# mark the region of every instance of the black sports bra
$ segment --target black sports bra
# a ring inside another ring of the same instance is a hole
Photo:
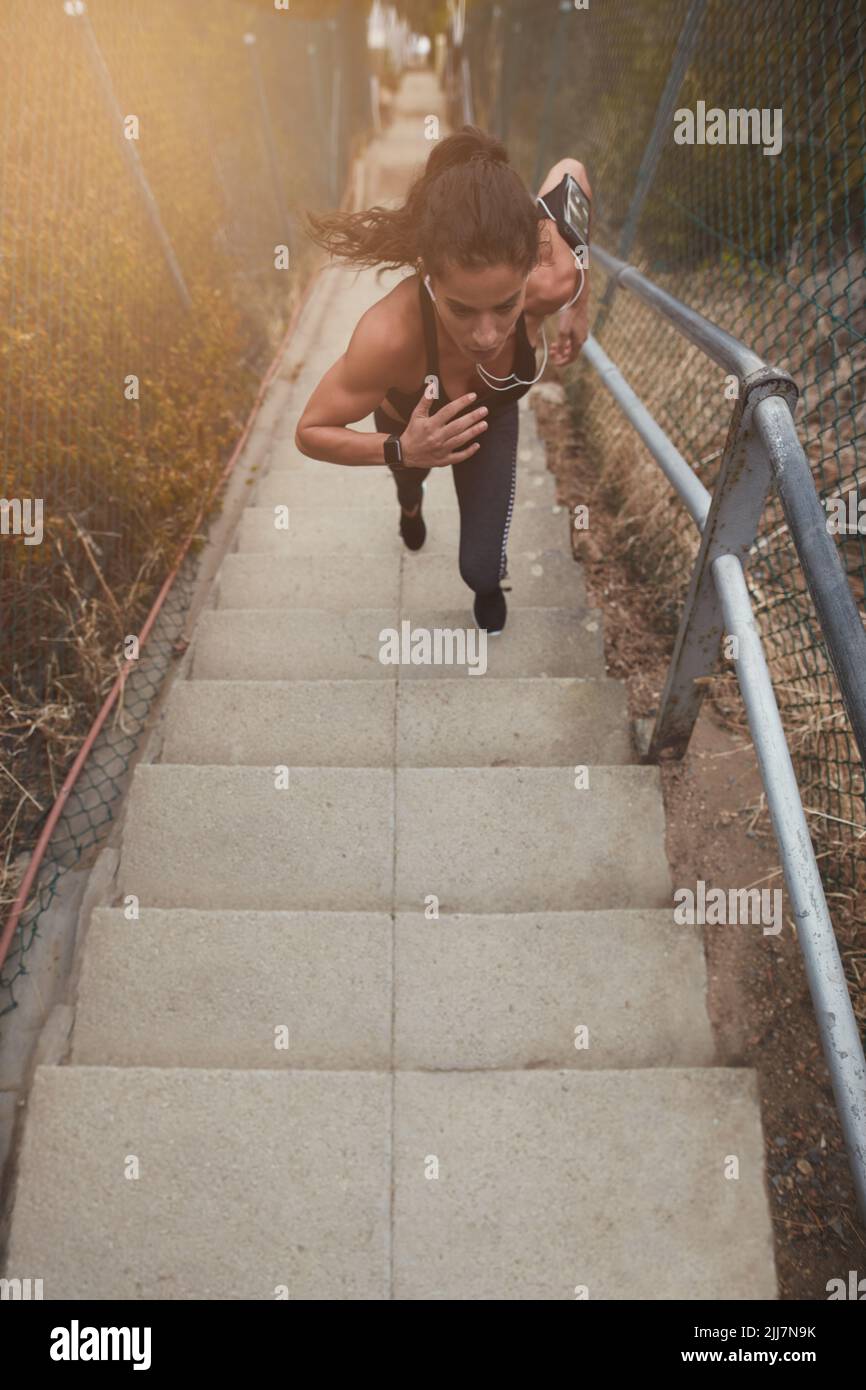
[[[524,315],[522,311],[516,324],[516,341],[513,371],[525,384],[518,383],[505,389],[495,389],[488,387],[479,374],[479,387],[476,401],[468,404],[457,416],[477,408],[480,401],[486,404],[490,415],[502,410],[527,392],[532,378],[537,374],[536,353],[527,336]],[[434,375],[439,383],[439,395],[431,404],[430,413],[434,414],[449,402],[439,375],[438,345],[433,306],[420,275],[418,279],[421,311],[426,346],[427,376]],[[386,397],[406,420],[410,417],[425,390],[423,384],[416,392],[408,393],[392,388],[386,392]]]
[[[497,390],[488,386],[479,375],[479,390],[476,396],[487,404],[489,413],[494,414],[526,393],[536,373],[536,354],[527,337],[524,316],[522,312],[517,322],[517,333],[513,373],[524,383]],[[440,394],[431,406],[431,415],[449,402],[439,379],[438,343],[432,304],[419,275],[419,291],[427,357],[427,376],[434,375],[439,383]],[[574,247],[578,244],[563,216],[566,181],[565,175],[558,186],[543,195],[546,207],[552,214],[560,233],[570,246]],[[415,392],[406,393],[391,387],[385,396],[407,420],[425,391],[423,386]],[[465,411],[477,408],[477,401],[466,406]]]

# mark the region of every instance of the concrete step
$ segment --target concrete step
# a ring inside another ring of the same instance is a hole
[[[195,679],[276,680],[359,679],[467,679],[471,666],[490,676],[605,676],[600,620],[596,614],[555,608],[518,608],[509,613],[506,631],[481,643],[469,602],[463,610],[413,610],[408,616],[391,609],[359,609],[352,613],[312,609],[224,609],[203,611],[196,627],[190,675]],[[411,656],[412,632],[430,633],[431,655],[436,634],[457,633],[459,638],[442,637],[442,664],[394,664],[387,660],[389,631],[398,634],[397,656]]]
[[[535,608],[510,606],[504,633],[486,639],[483,661],[479,660],[478,669],[491,677],[604,677],[606,671],[599,611],[548,607]],[[401,614],[401,624],[410,622],[409,630],[432,633],[463,629],[468,632],[467,651],[481,658],[481,648],[474,645],[479,639],[468,600],[466,608],[451,610],[413,608]],[[401,683],[405,680],[466,678],[468,666],[448,665],[401,664],[397,669]]]
[[[539,475],[554,485],[554,478],[549,468],[546,450],[539,440],[533,438],[527,439],[523,437],[524,426],[521,422],[521,435],[518,446],[517,463],[519,477],[525,478],[529,475]]]
[[[705,1006],[706,975],[701,930],[674,925],[670,911],[576,912],[445,916],[431,922],[423,914],[399,913],[393,934],[390,914],[172,910],[144,908],[137,920],[127,920],[122,910],[97,909],[90,918],[70,1060],[75,1065],[362,1069],[441,1069],[603,1068],[713,1065],[714,1049]],[[288,1046],[275,1047],[275,1027],[288,1028]],[[391,1049],[392,980],[395,1006],[393,1056]],[[578,1049],[575,1029],[587,1029]]]
[[[157,909],[144,907],[137,920],[128,920],[121,909],[95,909],[87,931],[70,1060],[75,1065],[224,1067],[275,1070],[286,1068],[386,1070],[391,1064],[392,920],[390,913]],[[281,1026],[288,1030],[287,1045],[274,1034]]]
[[[376,507],[291,508],[288,529],[277,529],[275,511],[266,507],[247,507],[243,512],[236,535],[236,552],[273,554],[283,556],[318,556],[330,554],[377,555],[399,556],[405,548],[398,531],[399,511],[397,505],[383,505]],[[448,511],[449,526],[453,523],[453,515]]]
[[[354,608],[399,608],[404,614],[420,607],[458,608],[472,603],[472,593],[459,574],[452,555],[432,555],[404,550],[400,556],[366,555],[286,556],[255,553],[227,554],[218,574],[214,604],[220,608],[311,608],[347,610]],[[571,556],[560,550],[514,552],[508,556],[508,575],[504,582],[510,607],[563,607],[574,610],[588,607],[582,572]]]
[[[267,476],[283,473],[324,477],[332,484],[336,477],[386,473],[385,465],[342,465],[310,458],[299,451],[294,442],[294,435],[301,412],[300,408],[279,422],[273,434],[267,461]],[[517,457],[519,486],[538,486],[535,480],[536,476],[554,487],[554,478],[548,467],[546,449],[536,438],[524,439],[525,426],[521,417],[520,436]],[[367,433],[378,433],[372,415],[349,427]],[[439,475],[450,479],[450,468],[431,469],[428,480]],[[316,382],[312,381],[307,395],[311,394]]]
[[[204,1070],[62,1066],[37,1068],[30,1099],[8,1258],[10,1269],[39,1269],[46,1299],[274,1300],[281,1285],[292,1299],[329,1300],[382,1299],[388,1296],[390,1078],[384,1072]],[[128,1177],[129,1155],[138,1159],[140,1177]]]
[[[476,1069],[573,1068],[592,1071],[605,1068],[713,1065],[715,1052],[705,1005],[706,969],[701,932],[674,924],[672,911],[628,910],[446,915],[431,921],[422,913],[397,913],[395,937],[395,1065],[403,1069],[468,1070]],[[576,1029],[587,1029],[578,1050]]]
[[[395,504],[378,507],[294,507],[290,509],[287,529],[278,529],[275,523],[278,515],[269,507],[247,507],[242,514],[236,537],[236,551],[289,555],[320,555],[334,553],[397,555],[405,549],[399,534],[399,510]],[[529,509],[517,507],[514,512],[508,538],[508,552],[559,549],[570,554],[570,519],[567,510],[546,505]],[[458,515],[455,507],[424,507],[427,535],[424,547],[425,553],[456,554],[459,537]]]
[[[549,911],[668,906],[671,890],[664,850],[663,808],[657,767],[636,766],[590,767],[588,788],[577,790],[573,768],[473,768],[389,769],[290,767],[288,787],[278,790],[271,768],[146,764],[136,767],[129,798],[118,879],[119,895],[135,894],[142,906],[361,911],[390,911],[395,899],[399,910],[420,911],[432,893],[442,912]]]
[[[748,1070],[678,1069],[669,1071],[404,1073],[394,1079],[394,1300],[440,1300],[662,1300],[775,1299],[777,1295],[756,1073]],[[438,1180],[428,1180],[428,1154],[438,1159]],[[726,1176],[731,1154],[739,1160],[738,1180]]]
[[[312,608],[348,611],[354,608],[397,608],[400,594],[400,556],[366,555],[289,556],[248,553],[230,553],[225,556],[218,574],[215,601],[219,608]]]
[[[326,464],[318,473],[297,469],[273,469],[259,480],[249,501],[259,508],[279,506],[321,508],[329,512],[335,507],[397,506],[396,482],[385,466],[349,468]],[[452,468],[438,468],[430,471],[424,482],[424,507],[456,509],[458,505]],[[555,504],[555,485],[552,475],[539,472],[521,473],[519,473],[516,501],[518,508],[530,502],[540,506]]]
[[[164,763],[272,767],[284,762],[287,766],[392,767],[395,748],[396,680],[366,681],[348,679],[299,681],[225,680],[175,681],[166,705],[165,736],[160,756]]]
[[[440,913],[562,911],[638,907],[661,908],[671,904],[671,884],[665,851],[663,802],[657,766],[589,767],[589,785],[578,790],[573,766],[558,768],[398,768],[396,772],[397,833],[394,902],[399,911],[422,911],[431,897],[436,899]]]
[[[272,436],[272,445],[292,443],[302,412],[303,403],[297,396],[293,405],[282,413],[275,424]]]
[[[135,771],[129,796],[118,879],[120,895],[135,894],[143,906],[285,910],[390,911],[392,906],[394,830],[394,775],[392,769],[291,767],[286,789],[277,789],[272,768],[140,764]]]
[[[167,763],[255,766],[393,766],[442,766],[560,766],[569,763],[627,764],[634,761],[624,687],[616,681],[575,679],[494,678],[480,682],[425,680],[406,681],[396,699],[396,681],[176,681],[167,699],[161,760]]]
[[[300,453],[294,443],[294,429],[287,428],[285,434],[274,435],[267,463],[268,473],[283,470],[332,478],[335,470],[339,465],[312,459]]]
[[[402,767],[444,767],[561,766],[571,764],[627,764],[635,762],[624,685],[614,680],[569,678],[522,678],[461,681],[413,680],[400,683],[396,727],[396,765]]]
[[[570,554],[558,549],[521,551],[509,547],[507,576],[502,582],[511,615],[518,607],[557,608],[581,611],[589,608],[582,571]],[[429,554],[424,549],[416,553],[405,551],[402,564],[401,613],[410,614],[421,608],[457,608],[472,603],[473,594],[461,578],[453,554]]]
[[[7,1271],[40,1271],[46,1299],[272,1299],[281,1285],[293,1300],[387,1299],[389,1255],[393,1255],[393,1298],[403,1300],[574,1300],[576,1288],[592,1299],[774,1299],[777,1295],[755,1072],[709,1068],[588,1072],[573,1070],[398,1074],[334,1071],[273,1071],[45,1066],[37,1068],[24,1137]],[[731,1154],[740,1162],[737,1182],[725,1178]],[[129,1155],[136,1155],[140,1177],[127,1177]],[[387,1234],[393,1180],[394,1233]]]
[[[319,509],[328,514],[335,508],[389,506],[394,513],[398,502],[394,480],[386,468],[363,467],[353,468],[325,465],[319,473],[287,469],[271,471],[260,480],[253,499],[254,505],[259,508],[284,505],[290,508]],[[441,493],[443,502],[447,502],[447,491],[443,486]]]

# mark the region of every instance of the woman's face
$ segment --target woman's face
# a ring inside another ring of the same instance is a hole
[[[452,339],[467,356],[481,363],[496,356],[509,336],[523,308],[528,277],[508,265],[501,264],[474,270],[470,270],[450,265],[445,273],[430,277],[430,285],[436,297],[435,302],[440,318]]]

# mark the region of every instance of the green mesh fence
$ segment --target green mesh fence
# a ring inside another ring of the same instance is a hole
[[[578,10],[572,3],[470,0],[464,48],[470,59],[475,121],[506,138],[515,164],[535,188],[553,161],[570,154],[586,164],[594,191],[595,238],[778,366],[791,372],[802,392],[795,419],[821,496],[857,509],[864,490],[866,419],[866,254],[864,248],[866,16],[851,0],[761,0],[737,7],[724,0],[610,0]],[[864,776],[799,563],[778,502],[770,499],[751,562],[749,582],[829,895],[861,924],[866,918]],[[623,289],[600,314],[606,279],[596,263],[593,275],[593,332],[709,489],[713,487],[732,407],[721,370]],[[697,544],[695,529],[647,454],[627,485],[633,504],[623,518],[646,573],[659,576],[663,614],[673,637]],[[688,16],[696,26],[696,41],[674,86],[674,108],[782,110],[780,152],[764,155],[761,144],[678,144],[673,111],[659,130],[659,158],[632,230],[627,220],[643,159]],[[585,414],[589,446],[610,458],[631,432],[588,367],[577,366],[573,391]],[[866,578],[866,536],[851,530],[837,537],[840,554],[861,610]],[[862,951],[851,968],[866,970]]]
[[[124,637],[139,629],[205,496],[223,470],[312,267],[316,249],[298,233],[300,210],[339,203],[350,163],[372,127],[365,5],[296,0],[279,12],[269,0],[72,0],[4,0],[0,22],[0,496],[9,503],[43,500],[42,542],[29,545],[13,509],[0,509],[0,711],[3,916],[15,896],[25,853],[32,848],[81,741],[122,666]],[[110,747],[102,743],[74,794],[0,978],[0,1014],[13,1006],[30,945],[61,874],[99,844],[189,602],[192,576],[183,571],[139,669],[127,680]],[[148,194],[132,169],[119,126],[133,117],[139,127],[133,145]],[[275,268],[275,247],[289,247],[289,270]]]

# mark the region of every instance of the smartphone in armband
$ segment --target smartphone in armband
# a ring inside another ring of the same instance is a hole
[[[539,195],[537,199],[547,214],[555,223],[560,234],[572,250],[578,277],[578,289],[567,304],[561,306],[562,310],[570,308],[580,296],[584,288],[586,271],[589,265],[590,200],[571,173],[566,173],[556,188],[548,193],[546,199]]]
[[[565,187],[563,198],[563,219],[574,239],[572,243],[584,246],[588,251],[589,243],[590,201],[572,174],[567,173],[564,177]]]
[[[554,221],[560,234],[572,250],[578,275],[578,289],[563,309],[567,309],[580,297],[585,283],[585,273],[589,266],[590,200],[571,173],[566,173],[556,187],[544,196],[538,195],[536,200],[544,209],[547,216]]]

